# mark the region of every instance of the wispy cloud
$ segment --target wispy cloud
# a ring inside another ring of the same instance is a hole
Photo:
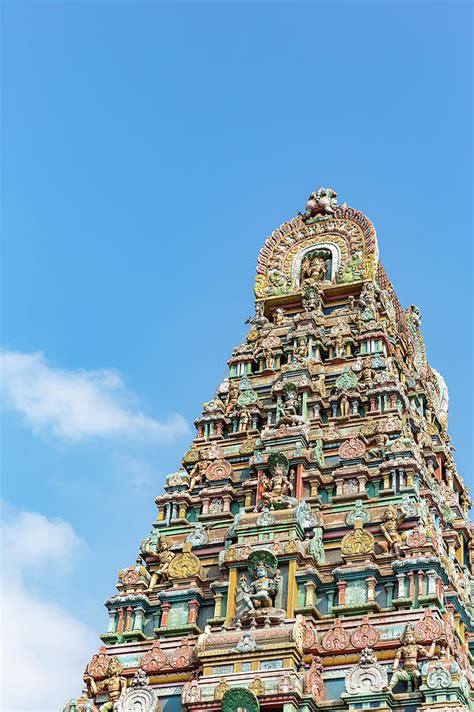
[[[166,440],[188,433],[189,429],[183,417],[177,413],[162,421],[158,421],[130,407],[133,397],[126,389],[121,375],[113,370],[67,370],[50,367],[42,353],[24,353],[5,350],[0,353],[1,381],[5,401],[8,406],[22,414],[26,421],[38,432],[49,432],[65,440],[79,440],[96,436],[139,438]]]
[[[66,521],[49,519],[41,514],[32,512],[19,512],[2,519],[2,574],[0,590],[0,608],[2,617],[0,708],[8,712],[48,712],[53,709],[61,709],[65,702],[80,691],[82,669],[97,647],[97,637],[86,625],[54,602],[43,600],[31,592],[29,585],[33,569],[37,577],[53,579],[63,572],[70,570],[85,545]]]

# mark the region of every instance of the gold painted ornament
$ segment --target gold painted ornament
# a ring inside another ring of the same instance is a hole
[[[193,554],[191,552],[192,545],[188,542],[183,544],[183,553],[176,556],[172,561],[169,566],[168,572],[171,579],[187,578],[190,577],[195,576],[201,571],[201,561]]]

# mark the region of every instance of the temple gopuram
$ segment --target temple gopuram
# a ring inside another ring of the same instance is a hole
[[[469,492],[456,468],[448,431],[448,392],[442,376],[428,364],[417,306],[402,307],[380,261],[375,227],[364,214],[338,201],[334,190],[321,188],[310,195],[305,210],[273,232],[259,252],[255,285],[255,311],[245,341],[231,352],[228,374],[195,422],[196,434],[179,470],[167,476],[164,492],[156,497],[157,517],[148,536],[140,544],[137,561],[118,572],[117,592],[106,600],[108,628],[101,636],[102,644],[85,668],[83,694],[67,703],[63,712],[263,712],[328,711],[463,712],[473,708],[474,598],[474,551]]]

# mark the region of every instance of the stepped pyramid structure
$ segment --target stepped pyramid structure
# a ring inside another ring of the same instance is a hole
[[[196,435],[179,471],[167,476],[165,491],[156,498],[158,512],[149,537],[141,543],[137,562],[119,571],[117,593],[106,600],[110,620],[102,644],[85,669],[83,695],[65,705],[65,712],[178,712],[214,712],[392,710],[399,712],[458,712],[472,708],[474,684],[470,646],[474,644],[473,526],[469,519],[471,499],[454,462],[447,428],[448,394],[442,376],[428,364],[420,328],[420,311],[413,305],[403,310],[380,261],[375,230],[368,218],[353,208],[337,204],[335,191],[321,188],[309,197],[306,210],[271,234],[259,253],[255,286],[256,307],[246,339],[230,356],[228,374],[195,422]]]

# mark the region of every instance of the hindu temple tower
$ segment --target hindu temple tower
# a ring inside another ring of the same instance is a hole
[[[456,466],[448,433],[448,392],[442,376],[428,364],[420,324],[420,311],[413,305],[403,309],[381,264],[375,228],[365,215],[338,202],[334,190],[322,188],[310,195],[305,211],[272,232],[259,252],[255,285],[255,310],[245,342],[235,348],[228,362],[229,371],[195,421],[195,436],[179,470],[167,476],[164,492],[156,497],[157,517],[148,536],[139,545],[137,561],[118,572],[117,592],[107,599],[108,626],[101,636],[102,644],[85,669],[83,695],[65,705],[64,712],[179,712],[297,712],[337,711],[456,712],[472,709],[474,696],[473,659],[474,645],[473,526],[469,519],[470,496]]]

